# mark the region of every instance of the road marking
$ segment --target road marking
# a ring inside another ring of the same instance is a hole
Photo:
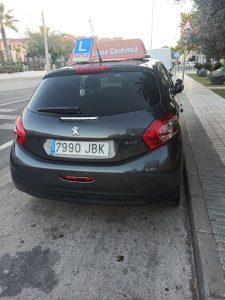
[[[13,140],[9,140],[11,141],[5,143],[1,145],[0,146],[0,150],[3,150],[9,147],[13,144]]]
[[[0,120],[15,120],[18,116],[19,115],[0,115]]]
[[[26,101],[31,99],[29,98],[24,98],[26,99],[22,99],[10,102],[1,104],[0,103],[0,107],[5,106],[16,103]]]
[[[15,111],[17,109],[5,109],[1,108],[3,109],[0,108],[0,113],[6,113]]]
[[[11,123],[7,124],[4,124],[0,125],[0,129],[13,130],[15,129],[15,124]]]

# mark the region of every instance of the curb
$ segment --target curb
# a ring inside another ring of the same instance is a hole
[[[44,71],[24,71],[26,72],[21,72],[9,74],[0,74],[0,81],[11,80],[31,79],[36,79],[41,78],[47,73]]]
[[[225,280],[222,266],[219,260],[214,237],[203,192],[192,150],[184,118],[182,115],[183,142],[184,154],[184,177],[189,215],[191,227],[194,262],[198,295],[199,300],[225,299]]]
[[[0,82],[10,81],[14,80],[12,81],[17,81],[25,79],[28,80],[37,79],[41,79],[44,77],[40,75],[36,75],[31,77],[26,76],[22,77],[12,77],[4,78],[0,78]]]

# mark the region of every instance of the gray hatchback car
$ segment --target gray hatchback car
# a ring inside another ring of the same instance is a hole
[[[15,185],[19,190],[34,196],[52,199],[71,200],[84,203],[137,204],[145,204],[154,201],[163,201],[178,205],[180,196],[180,189],[182,174],[182,134],[179,119],[179,106],[175,99],[175,94],[183,90],[182,82],[178,80],[174,85],[167,71],[161,62],[147,59],[84,64],[64,68],[45,75],[29,103],[16,121],[16,136],[11,151],[11,173]]]

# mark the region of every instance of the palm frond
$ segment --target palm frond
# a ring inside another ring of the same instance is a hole
[[[13,19],[14,17],[12,15],[6,14],[4,16],[5,19]]]
[[[18,30],[14,24],[12,23],[14,22],[9,21],[11,22],[5,22],[4,25],[6,28],[13,30],[17,32],[18,32]]]
[[[11,10],[7,11],[5,15],[9,15],[13,10],[14,9],[9,9]]]
[[[5,18],[3,21],[4,25],[6,23],[12,22],[12,23],[16,22],[20,22],[16,19],[15,20],[12,16],[12,18]]]

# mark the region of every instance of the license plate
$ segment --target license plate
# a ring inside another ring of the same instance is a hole
[[[51,155],[58,156],[81,156],[102,157],[108,157],[109,155],[109,143],[107,142],[86,142],[82,141],[78,142],[72,141],[65,141],[51,140]]]

